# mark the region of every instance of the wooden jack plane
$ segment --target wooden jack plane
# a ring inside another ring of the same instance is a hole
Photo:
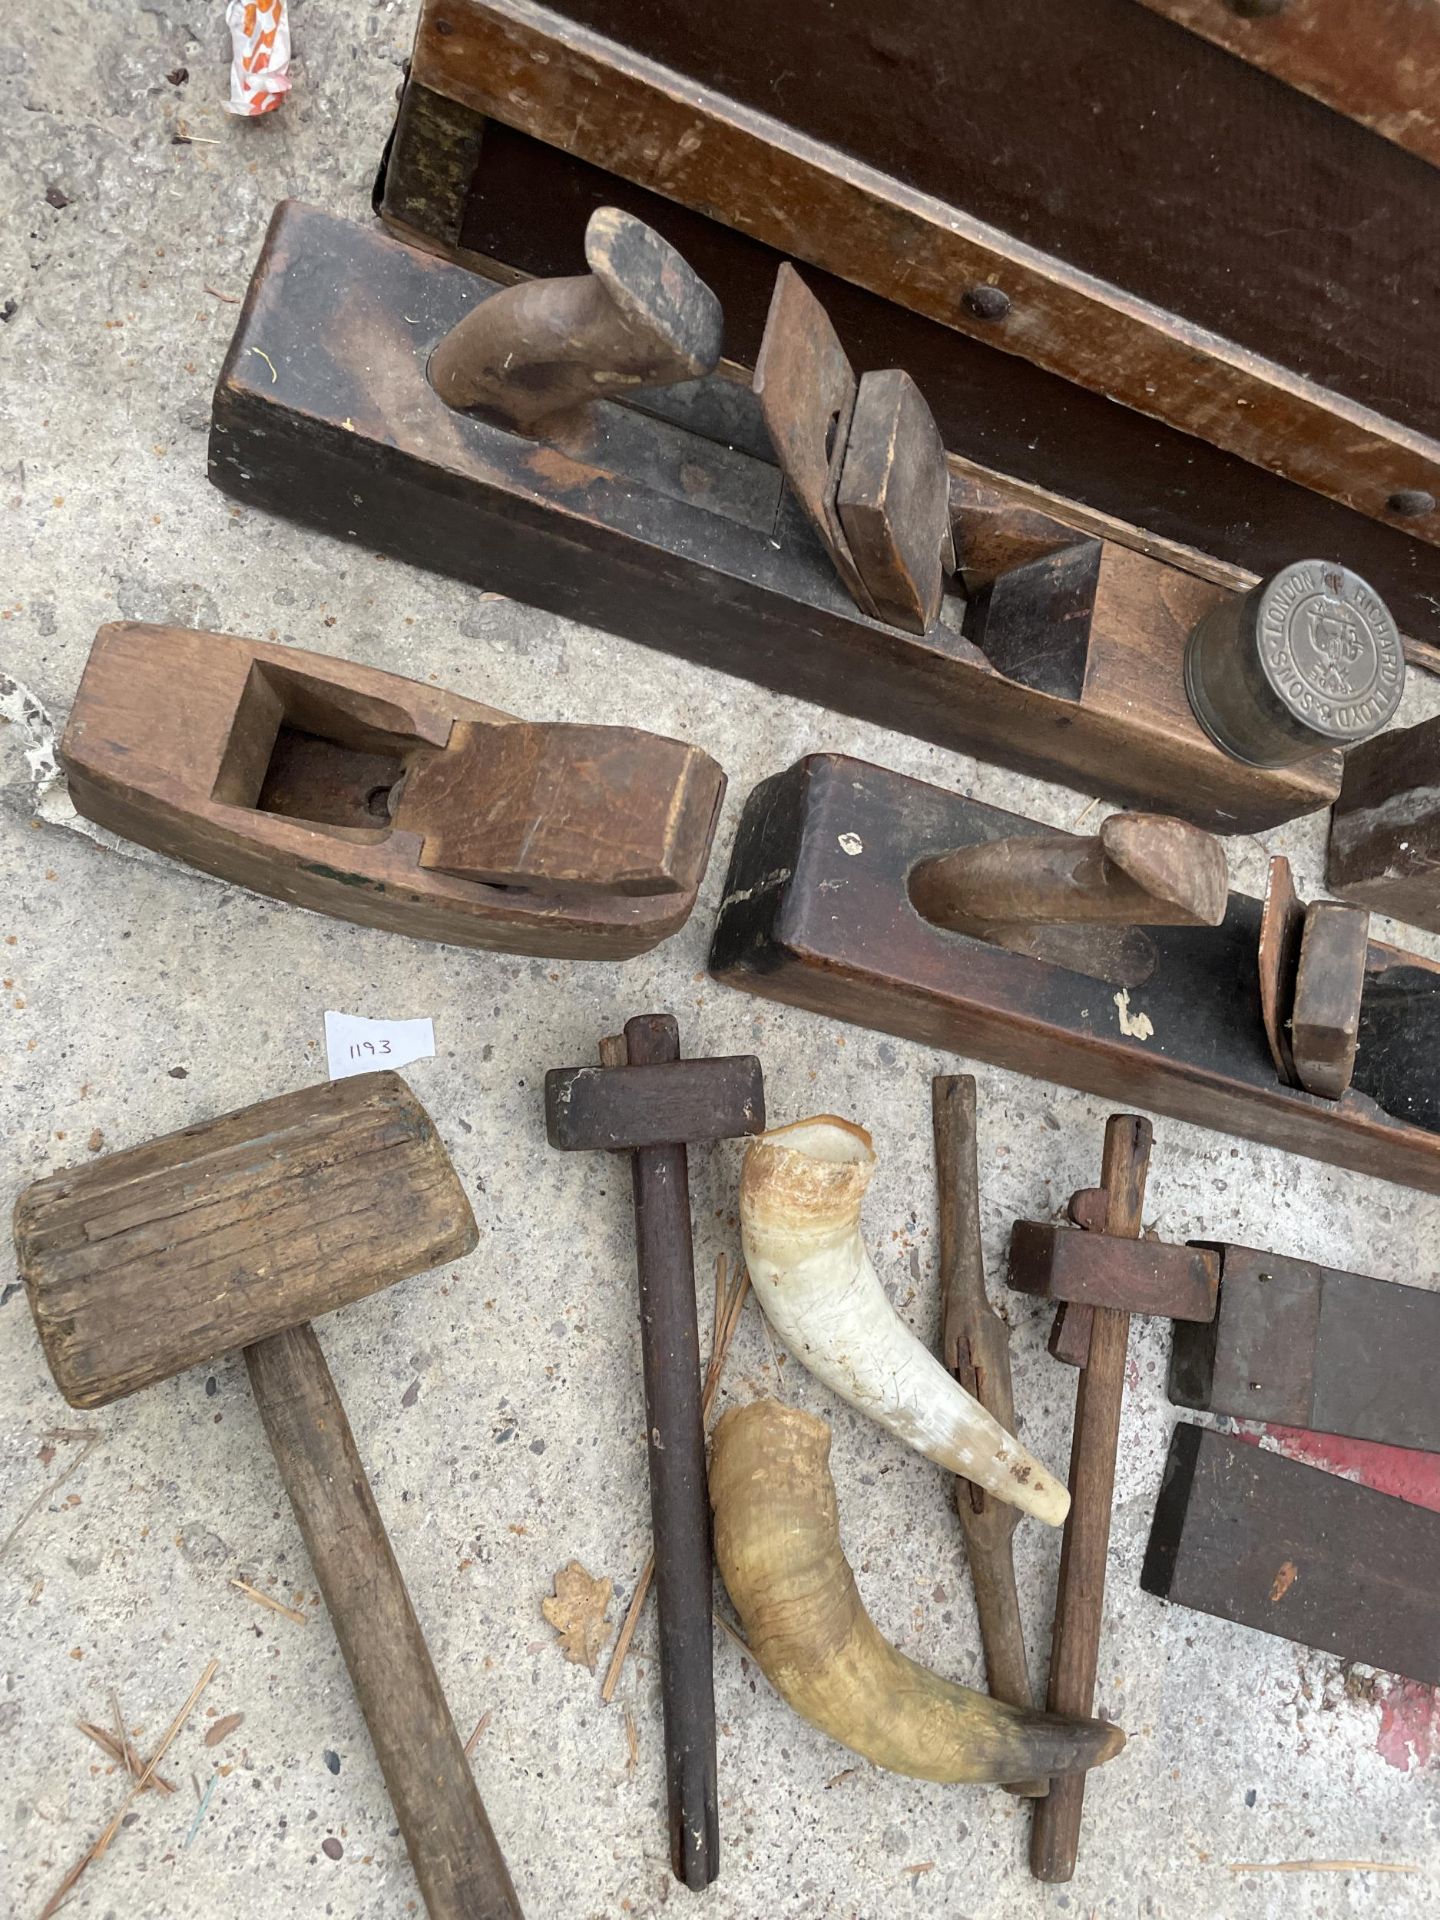
[[[813,755],[759,785],[744,807],[712,947],[710,969],[724,984],[1424,1190],[1440,1191],[1440,965],[1368,938],[1368,914],[1333,902],[1299,903],[1285,861],[1273,861],[1265,903],[1227,890],[1222,849],[1211,836],[1175,820],[1117,816],[1091,836],[1060,833],[970,798],[840,755]]]
[[[685,924],[703,876],[726,781],[720,767],[700,749],[631,728],[528,722],[419,682],[299,649],[179,628],[119,622],[99,630],[59,752],[72,798],[82,815],[123,837],[257,892],[367,926],[450,943],[544,956],[619,960],[648,950]]]
[[[778,274],[752,389],[720,365],[719,305],[685,260],[636,217],[602,206],[585,229],[586,274],[505,286],[372,230],[289,201],[275,213],[214,397],[209,475],[227,494],[336,536],[612,631],[643,644],[1008,767],[1181,816],[1219,832],[1253,832],[1330,804],[1340,786],[1341,755],[1324,744],[1283,766],[1249,765],[1216,745],[1188,704],[1182,667],[1192,631],[1238,596],[1179,568],[1069,527],[985,482],[951,471],[934,417],[903,369],[855,370],[823,307],[788,264]]]

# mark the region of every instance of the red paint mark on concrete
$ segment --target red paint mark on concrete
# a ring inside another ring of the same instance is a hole
[[[1440,1513],[1440,1455],[1271,1424],[1261,1429],[1241,1424],[1235,1437],[1257,1446],[1264,1434],[1283,1455]],[[1433,1763],[1440,1765],[1440,1689],[1398,1678],[1377,1683],[1374,1697],[1381,1710],[1376,1750],[1387,1763],[1403,1771]]]
[[[1396,1681],[1378,1695],[1381,1711],[1380,1728],[1375,1749],[1388,1763],[1402,1771],[1410,1771],[1412,1759],[1418,1767],[1440,1758],[1440,1690],[1409,1681]]]
[[[1260,1429],[1241,1427],[1236,1437],[1257,1445],[1263,1432],[1285,1456],[1333,1473],[1440,1513],[1440,1454],[1390,1446],[1272,1424]]]
[[[1132,1390],[1138,1389],[1140,1382],[1140,1372],[1138,1358],[1132,1354],[1127,1357],[1126,1366],[1126,1379],[1128,1387]]]

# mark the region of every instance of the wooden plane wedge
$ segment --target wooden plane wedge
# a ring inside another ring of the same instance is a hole
[[[1129,927],[1099,924],[1112,886],[1104,860],[1105,835],[1069,836],[958,794],[852,758],[815,753],[760,784],[744,804],[711,951],[710,970],[722,983],[780,1001],[1409,1186],[1440,1193],[1440,964],[1370,939],[1364,949],[1349,1082],[1332,1098],[1286,1082],[1272,1054],[1260,1001],[1261,901],[1222,891],[1217,924],[1163,924],[1161,903]],[[1038,899],[1040,877],[1060,899],[1083,884],[1096,899],[1090,923],[1037,927],[1027,950],[1009,925],[985,935],[925,918],[919,878],[939,869],[959,887],[976,864],[970,850],[1010,842]],[[1026,863],[1017,849],[1028,840],[1037,850]]]
[[[79,813],[124,838],[258,892],[349,921],[419,938],[531,955],[612,960],[646,952],[685,924],[705,870],[726,781],[720,766],[699,748],[632,728],[523,721],[456,694],[334,657],[229,635],[125,621],[99,629],[59,751]]]

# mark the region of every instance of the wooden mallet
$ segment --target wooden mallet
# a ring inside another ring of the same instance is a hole
[[[560,1149],[631,1150],[632,1166],[672,1862],[675,1877],[697,1892],[716,1879],[719,1862],[718,1799],[712,1655],[712,1561],[686,1145],[758,1133],[766,1126],[760,1062],[751,1056],[681,1061],[677,1023],[671,1015],[633,1017],[624,1029],[624,1053],[612,1042],[603,1043],[602,1066],[554,1069],[545,1076],[546,1119],[550,1144]]]
[[[332,1619],[432,1920],[519,1920],[521,1909],[470,1770],[311,1319],[471,1251],[478,1237],[470,1205],[426,1111],[397,1075],[379,1072],[292,1093],[43,1178],[21,1193],[13,1222],[20,1269],[51,1372],[71,1406],[95,1408],[238,1347],[243,1348],[255,1398]]]

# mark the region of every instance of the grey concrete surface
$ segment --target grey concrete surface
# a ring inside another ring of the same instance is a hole
[[[846,750],[1068,825],[1085,797],[1005,775],[240,511],[206,485],[208,394],[271,206],[292,193],[363,219],[415,7],[296,0],[296,90],[274,119],[242,125],[222,112],[226,47],[218,0],[58,0],[8,14],[0,52],[0,361],[0,667],[63,722],[97,624],[120,615],[192,623],[349,655],[529,715],[645,724],[705,743],[732,779],[715,861],[690,927],[654,955],[621,967],[491,957],[359,930],[109,850],[36,817],[18,696],[0,730],[0,950],[5,1194],[46,1171],[310,1081],[323,1072],[322,1011],[435,1017],[439,1056],[410,1070],[472,1194],[484,1237],[473,1257],[322,1322],[321,1333],[462,1731],[487,1715],[473,1763],[532,1920],[694,1911],[708,1917],[1422,1915],[1440,1893],[1435,1701],[1317,1655],[1151,1601],[1136,1580],[1170,1424],[1161,1329],[1138,1324],[1124,1421],[1099,1706],[1130,1730],[1128,1751],[1090,1785],[1081,1869],[1070,1888],[1042,1890],[1027,1876],[1025,1811],[1000,1792],[923,1785],[868,1769],[792,1716],[726,1637],[715,1640],[725,1861],[720,1884],[694,1902],[667,1875],[653,1620],[610,1709],[589,1672],[563,1661],[539,1610],[554,1571],[573,1557],[615,1581],[617,1621],[648,1548],[628,1185],[615,1166],[546,1150],[539,1097],[545,1067],[581,1059],[632,1010],[672,1007],[692,1052],[758,1049],[777,1121],[828,1108],[871,1126],[882,1157],[865,1222],[895,1303],[926,1339],[937,1330],[928,1078],[965,1062],[724,992],[703,967],[738,806],[754,782],[812,747]],[[22,1292],[6,1285],[0,1315],[0,1537],[19,1525],[0,1559],[0,1913],[32,1917],[119,1804],[123,1779],[73,1723],[111,1721],[113,1695],[146,1749],[213,1657],[221,1671],[165,1764],[178,1793],[149,1795],[64,1909],[79,1920],[408,1915],[419,1899],[367,1737],[235,1357],[88,1416],[65,1409],[45,1372]],[[968,1682],[982,1675],[970,1590],[944,1477],[861,1422],[774,1352],[752,1307],[737,1338],[726,1399],[777,1391],[830,1419],[845,1538],[867,1605],[908,1653]],[[1226,1236],[1431,1286],[1440,1202],[1161,1120],[1147,1218],[1165,1237]],[[980,1067],[984,1222],[993,1277],[1011,1218],[1045,1215],[1098,1173],[1103,1103]],[[1073,1381],[1045,1356],[1043,1315],[1014,1298],[1017,1393],[1029,1442],[1063,1472]],[[694,1156],[694,1202],[703,1317],[716,1254],[736,1258],[735,1148]],[[1043,1673],[1059,1540],[1026,1523],[1017,1537],[1032,1658]],[[1322,820],[1234,846],[1236,882],[1257,888],[1267,847],[1293,855],[1304,891],[1319,886]],[[1411,1864],[1413,1875],[1235,1873],[1235,1863],[1343,1859]],[[252,1603],[233,1579],[300,1604],[304,1626]],[[1435,686],[1407,695],[1406,721],[1437,708]],[[202,1729],[235,1712],[244,1723],[213,1748]]]

